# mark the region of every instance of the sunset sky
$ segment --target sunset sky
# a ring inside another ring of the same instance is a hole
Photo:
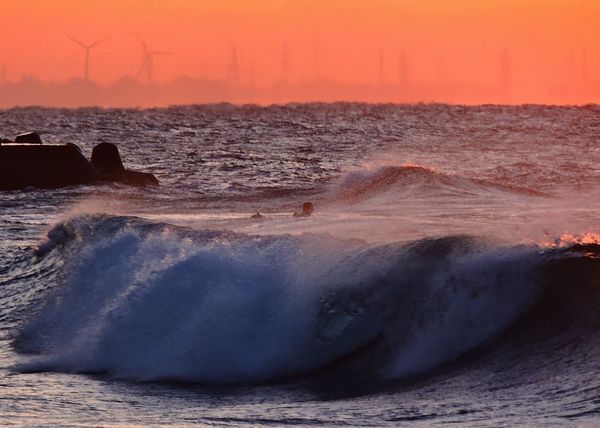
[[[153,49],[173,52],[155,59],[154,82],[166,82],[182,76],[225,80],[230,73],[232,52],[235,47],[238,64],[239,81],[267,85],[280,81],[299,82],[322,79],[346,83],[398,82],[402,51],[410,81],[444,84],[496,85],[500,77],[503,51],[508,54],[512,91],[516,102],[536,101],[561,102],[560,95],[548,95],[548,87],[580,86],[600,82],[600,1],[596,0],[214,0],[85,0],[20,0],[2,2],[0,6],[0,27],[4,30],[0,43],[0,65],[5,65],[5,81],[16,81],[26,74],[45,80],[62,81],[83,76],[84,50],[68,39],[67,33],[87,44],[109,37],[91,51],[90,78],[98,83],[109,84],[125,75],[137,77],[142,60],[142,49],[137,34]]]

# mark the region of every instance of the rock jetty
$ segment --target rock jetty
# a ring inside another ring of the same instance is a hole
[[[70,143],[59,145],[43,145],[41,139],[37,133],[26,133],[17,137],[14,142],[6,139],[0,139],[0,190],[16,190],[31,187],[43,189],[50,189],[78,185],[104,184],[108,182],[118,183],[135,186],[158,185],[158,181],[153,174],[125,169],[122,162],[117,146],[111,143],[101,143],[94,147],[91,161],[86,158],[77,145]]]

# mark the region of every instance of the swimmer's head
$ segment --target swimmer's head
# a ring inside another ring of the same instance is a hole
[[[310,202],[305,202],[302,207],[302,210],[303,214],[308,215],[312,214],[313,210],[314,212],[314,207],[312,203]]]

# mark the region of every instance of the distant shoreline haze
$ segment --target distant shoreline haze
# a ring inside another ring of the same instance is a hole
[[[109,85],[104,85],[78,78],[63,82],[44,81],[31,76],[25,76],[20,81],[0,83],[0,108],[35,106],[60,107],[84,107],[88,106],[111,107],[158,107],[171,105],[216,103],[225,102],[236,104],[265,104],[299,102],[334,102],[343,101],[377,103],[411,103],[488,104],[592,104],[600,102],[600,81],[583,85],[560,85],[548,86],[545,91],[529,94],[514,93],[507,84],[484,85],[452,83],[445,84],[421,82],[375,83],[345,83],[327,80],[311,80],[294,83],[277,83],[270,85],[254,85],[215,80],[182,77],[170,82],[150,84],[133,77],[124,77]]]

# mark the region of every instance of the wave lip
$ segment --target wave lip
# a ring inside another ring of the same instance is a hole
[[[197,231],[127,217],[81,216],[58,225],[49,237],[59,241],[39,257],[59,254],[65,261],[61,284],[47,293],[45,304],[25,324],[15,344],[22,353],[31,353],[19,370],[50,370],[74,372],[103,372],[119,378],[142,380],[174,380],[211,383],[264,382],[313,372],[368,348],[352,367],[357,373],[396,378],[422,373],[496,336],[533,302],[537,291],[536,272],[546,256],[536,248],[495,248],[474,238],[462,236],[423,240],[407,245],[393,244],[369,246],[320,235],[258,237],[227,232]]]

